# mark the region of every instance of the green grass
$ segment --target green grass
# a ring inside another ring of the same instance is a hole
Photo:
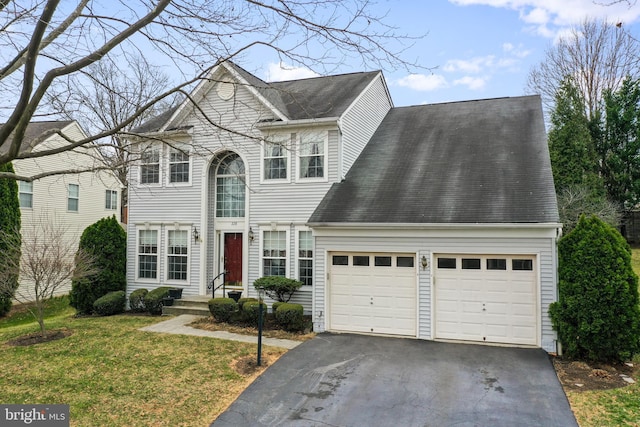
[[[256,345],[203,337],[170,335],[138,331],[143,327],[166,319],[155,317],[123,315],[107,317],[73,318],[74,312],[63,301],[50,306],[46,324],[48,329],[69,328],[73,334],[61,340],[24,347],[13,347],[6,344],[7,340],[39,330],[36,323],[26,321],[20,312],[16,318],[2,319],[0,327],[0,402],[29,404],[42,403],[62,403],[70,405],[71,426],[207,426],[229,405],[253,378],[249,375],[242,375],[232,368],[234,359],[255,355]],[[278,357],[284,350],[266,348],[262,350],[266,356]]]
[[[597,427],[640,426],[640,375],[635,375],[637,383],[626,387],[604,391],[568,392],[567,395],[577,419],[581,427]],[[640,248],[633,248],[631,264],[636,274],[640,276]],[[640,365],[640,355],[636,355],[633,361],[636,366]]]

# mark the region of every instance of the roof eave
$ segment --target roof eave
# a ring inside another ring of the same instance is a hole
[[[337,124],[340,118],[338,117],[329,117],[325,118],[321,118],[303,119],[295,120],[277,121],[263,122],[256,125],[257,128],[262,130],[265,129],[276,129],[296,127],[307,126],[305,127],[320,126],[324,126],[328,125]]]
[[[554,222],[530,223],[361,223],[339,222],[308,222],[306,225],[313,228],[331,228],[354,229],[408,229],[406,228],[424,230],[447,229],[451,230],[462,229],[503,229],[508,228],[512,229],[523,228],[550,229],[562,227],[562,223]]]

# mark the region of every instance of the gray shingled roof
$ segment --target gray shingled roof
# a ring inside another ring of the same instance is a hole
[[[290,120],[336,117],[341,115],[380,71],[363,72],[305,79],[267,83],[232,62],[228,63],[269,102]],[[147,121],[133,131],[139,133],[158,131],[170,118],[175,111],[177,107]]]
[[[27,126],[24,137],[21,143],[20,153],[31,151],[34,145],[34,140],[47,131],[57,129],[63,129],[74,121],[69,120],[65,120],[63,121],[44,121],[30,122]],[[14,134],[12,133],[5,144],[0,147],[0,153],[4,154],[8,151]]]
[[[539,95],[395,108],[391,110],[341,183],[334,184],[310,218],[308,223],[316,225],[331,223],[546,223],[559,221],[557,206]]]

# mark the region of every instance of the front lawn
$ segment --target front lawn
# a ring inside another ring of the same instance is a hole
[[[48,329],[67,328],[73,333],[64,339],[25,347],[9,346],[6,341],[37,330],[37,324],[33,322],[3,320],[0,329],[0,403],[62,403],[70,405],[72,426],[207,426],[237,397],[260,371],[246,369],[246,363],[234,370],[235,362],[255,358],[256,345],[201,337],[158,334],[138,331],[139,328],[167,319],[156,317],[124,315],[108,317],[74,318],[72,311],[64,307],[45,321]],[[277,359],[286,350],[264,347],[264,360],[270,362]]]
[[[587,391],[582,392],[569,390],[565,390],[572,408],[581,427],[634,426],[640,426],[640,375],[637,375],[640,371],[637,367],[640,363],[640,356],[636,355],[633,362],[636,368],[635,384],[624,387],[609,390]],[[640,276],[640,248],[633,248],[632,253],[632,265],[635,272]]]

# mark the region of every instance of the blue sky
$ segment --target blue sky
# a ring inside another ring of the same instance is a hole
[[[623,23],[623,28],[636,38],[640,37],[640,5],[629,6],[628,2],[603,7],[607,0],[440,0],[379,0],[375,9],[378,15],[388,13],[384,22],[398,28],[399,33],[428,34],[405,53],[405,58],[431,70],[415,70],[413,75],[403,70],[383,70],[394,102],[398,106],[521,95],[525,94],[527,76],[531,67],[543,60],[545,51],[562,33],[588,16]],[[287,71],[278,66],[278,58],[255,57],[248,69],[268,81],[305,77],[313,74],[307,70],[294,68],[289,64],[285,64]],[[354,64],[344,63],[339,72],[363,71],[362,62],[354,60]]]

